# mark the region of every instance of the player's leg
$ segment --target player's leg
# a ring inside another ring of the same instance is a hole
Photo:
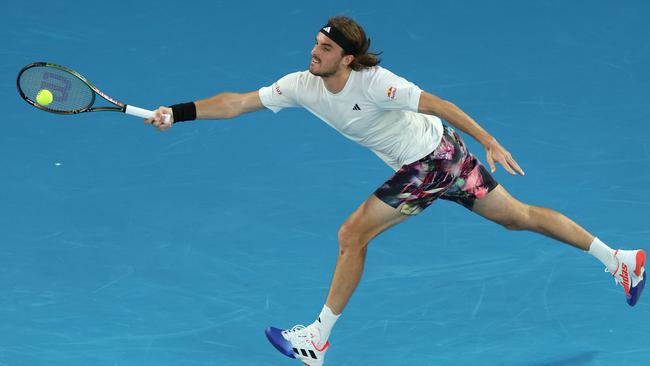
[[[623,286],[628,304],[634,306],[640,297],[645,285],[645,273],[646,253],[642,250],[613,250],[566,216],[554,210],[542,207],[528,205],[519,201],[513,197],[501,186],[497,186],[482,199],[475,200],[472,209],[476,213],[511,230],[526,230],[536,232],[587,251],[602,262],[612,274],[617,282]]]
[[[328,339],[330,331],[358,285],[363,271],[368,244],[370,240],[385,230],[422,211],[453,185],[460,172],[457,165],[466,157],[466,151],[451,134],[451,130],[446,128],[439,146],[429,155],[415,162],[404,166],[390,178],[351,215],[341,227],[338,234],[339,244],[338,259],[325,305],[316,321],[307,327],[298,326],[286,331],[271,327],[266,332],[270,341],[279,351],[288,356],[297,358],[311,366],[321,365],[329,345]]]
[[[327,298],[326,305],[336,314],[340,314],[350,299],[360,280],[363,271],[368,243],[373,238],[385,230],[409,218],[398,210],[385,203],[373,194],[356,210],[354,211],[340,228],[338,235],[339,249],[337,262]]]
[[[584,250],[589,250],[590,244],[594,241],[594,236],[565,216],[555,211],[546,208],[528,205],[517,200],[513,197],[501,186],[495,180],[479,161],[467,151],[465,157],[459,165],[460,174],[454,185],[443,194],[440,198],[458,203],[478,214],[511,230],[528,230],[537,232]],[[457,134],[453,133],[461,146],[465,148],[463,141]]]
[[[338,234],[339,246],[338,257],[335,270],[325,305],[318,318],[315,322],[307,327],[296,326],[289,330],[284,330],[272,327],[266,329],[266,334],[268,339],[279,351],[289,357],[297,358],[310,366],[319,366],[323,364],[325,354],[329,346],[328,338],[332,328],[357,287],[363,272],[366,255],[367,247],[370,240],[385,230],[405,220],[409,217],[380,200],[374,194],[367,199],[350,216],[341,227]]]
[[[569,218],[558,212],[547,208],[525,204],[511,196],[503,186],[499,185],[483,198],[475,201],[473,206],[472,211],[510,230],[522,230],[533,231],[555,239],[586,251],[588,250],[595,237]]]
[[[619,250],[615,251],[579,225],[564,215],[551,209],[525,204],[514,198],[502,187],[493,178],[474,156],[468,153],[466,157],[460,165],[461,172],[457,180],[440,198],[459,203],[478,214],[511,230],[526,230],[536,232],[584,250],[601,261],[614,276],[617,282],[623,286],[628,304],[632,306],[636,304],[642,292],[645,282],[645,273],[646,253],[642,250]],[[454,135],[460,141],[460,145],[465,146],[459,136]]]

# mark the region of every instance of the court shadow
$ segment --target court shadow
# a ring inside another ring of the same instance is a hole
[[[524,365],[525,366],[574,366],[587,365],[596,358],[599,352],[595,351],[590,351],[581,353],[571,356],[554,359],[543,361],[537,361],[533,363]]]

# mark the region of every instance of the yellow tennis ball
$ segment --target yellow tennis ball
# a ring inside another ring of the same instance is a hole
[[[37,103],[43,106],[47,106],[52,103],[53,99],[53,95],[50,90],[45,89],[41,89],[37,94],[36,99]]]

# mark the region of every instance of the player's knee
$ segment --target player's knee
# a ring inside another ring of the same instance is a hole
[[[357,250],[361,249],[366,246],[367,242],[365,236],[361,230],[357,226],[349,222],[345,222],[340,228],[338,234],[339,248],[342,253],[349,250]]]
[[[513,231],[518,231],[525,230],[525,227],[519,222],[515,220],[510,220],[512,221],[506,221],[502,223],[502,226],[507,229]]]
[[[499,223],[507,229],[513,231],[530,230],[530,206],[522,204],[519,208],[515,210]]]

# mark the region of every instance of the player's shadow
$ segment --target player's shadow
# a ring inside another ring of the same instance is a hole
[[[586,365],[596,358],[599,352],[595,351],[589,351],[585,352],[571,356],[566,356],[558,359],[543,361],[538,361],[534,363],[530,364],[526,364],[525,366],[573,366]]]

